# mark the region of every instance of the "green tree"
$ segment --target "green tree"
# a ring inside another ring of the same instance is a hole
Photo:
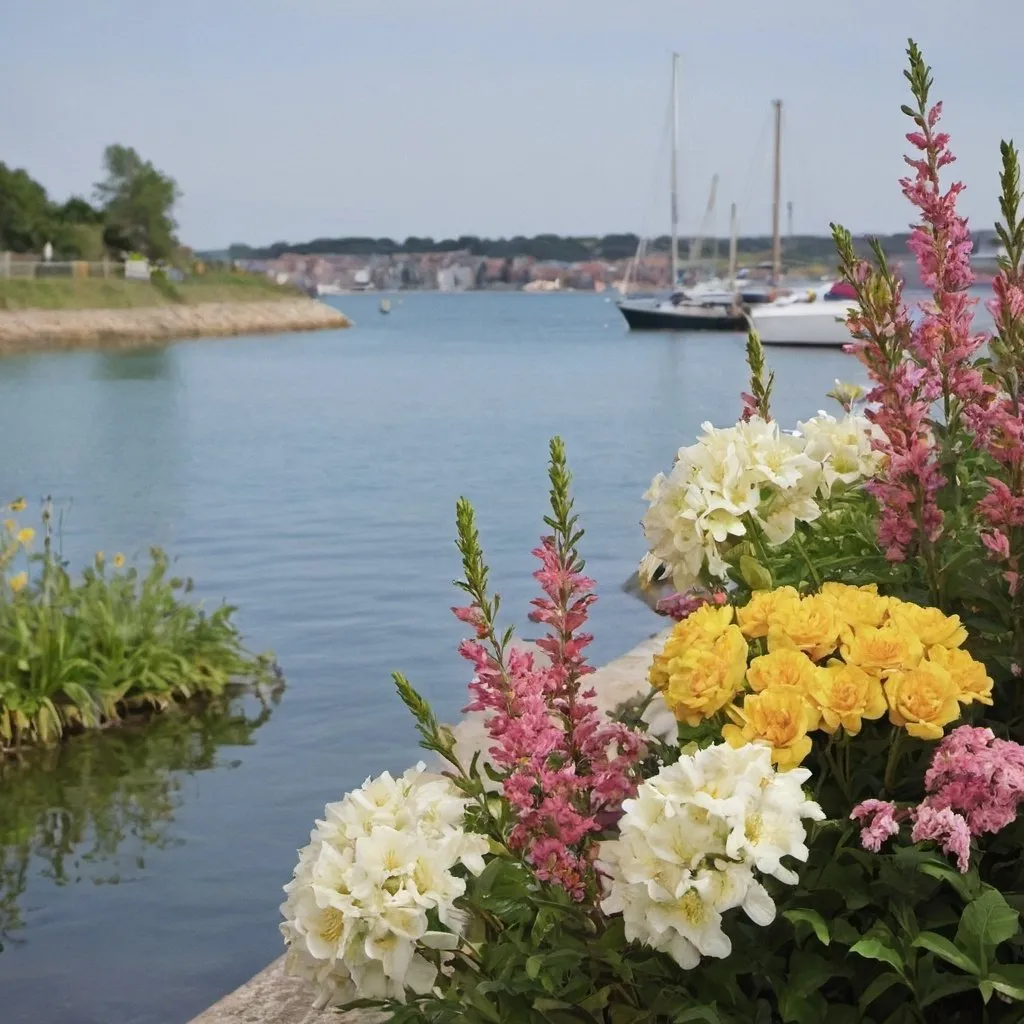
[[[53,211],[45,189],[24,170],[10,168],[0,161],[0,251],[29,252],[38,251],[48,241],[53,230]]]
[[[151,259],[165,259],[171,256],[177,244],[174,233],[176,225],[171,212],[181,193],[174,180],[161,172],[149,161],[145,161],[133,148],[112,144],[105,149],[103,161],[107,176],[94,187],[97,199],[102,206],[107,228],[104,239],[111,247],[143,253]]]

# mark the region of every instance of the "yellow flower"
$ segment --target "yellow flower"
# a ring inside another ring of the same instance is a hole
[[[123,567],[125,563],[125,559],[123,553],[116,553],[113,559],[113,565],[117,570]]]
[[[820,728],[830,734],[835,733],[840,726],[850,735],[857,735],[861,730],[863,717],[871,720],[880,718],[885,714],[888,705],[879,679],[854,665],[846,665],[836,659],[824,668],[817,671],[809,687],[809,695],[820,710]]]
[[[9,533],[15,533],[18,525],[16,521],[11,518],[3,519],[3,528]]]
[[[696,726],[719,711],[742,689],[748,651],[746,642],[738,627],[729,624],[723,633],[705,645],[690,646],[662,666],[664,682],[659,688],[663,690],[665,701],[676,717],[691,726]],[[652,667],[652,685],[657,685]]]
[[[902,629],[914,633],[925,647],[929,648],[938,645],[949,648],[958,648],[965,642],[968,634],[957,615],[947,616],[937,607],[925,607],[895,599],[890,599],[889,615],[892,622]]]
[[[914,669],[923,659],[923,647],[916,634],[902,629],[893,624],[887,624],[880,627],[860,627],[844,642],[841,653],[845,661],[875,675],[885,675],[891,672]]]
[[[751,688],[757,692],[784,686],[793,687],[805,694],[809,694],[811,685],[820,669],[803,652],[793,648],[782,648],[752,660],[747,671],[747,680]]]
[[[22,571],[10,577],[8,581],[10,588],[15,594],[24,589],[28,582],[28,572]]]
[[[796,605],[785,603],[776,608],[770,619],[768,635],[768,650],[772,651],[784,648],[795,648],[803,651],[815,661],[833,653],[838,645],[840,624],[832,602],[819,595],[804,598]]]
[[[944,726],[958,718],[960,710],[958,689],[947,669],[934,662],[924,661],[914,669],[893,673],[885,682],[884,687],[889,706],[889,718],[894,725],[905,727],[908,734],[925,740],[937,740],[942,737]]]
[[[812,742],[807,733],[815,724],[816,714],[807,701],[798,691],[790,687],[767,690],[759,694],[748,694],[744,699],[742,707],[730,706],[727,711],[737,724],[728,724],[723,727],[722,737],[730,746],[737,748],[751,742],[764,741],[772,747],[772,759],[782,771],[799,765],[811,750]]]
[[[844,634],[859,626],[877,627],[882,623],[888,613],[889,607],[887,599],[878,595],[877,588],[874,584],[858,587],[829,581],[822,586],[821,595],[832,603],[840,620],[841,630]]]
[[[11,511],[17,513],[22,511],[27,507],[24,498],[20,497],[9,503],[8,508]]]
[[[746,605],[736,609],[736,620],[747,639],[752,639],[767,636],[769,629],[769,621],[777,608],[786,604],[798,604],[800,599],[798,592],[792,586],[785,586],[772,590],[754,591]]]
[[[31,543],[35,536],[35,530],[30,527],[26,527],[19,530],[16,536],[17,542],[22,545],[26,546]]]
[[[657,689],[664,690],[668,683],[668,664],[694,647],[706,648],[732,624],[733,608],[728,605],[719,607],[706,604],[685,619],[675,625],[661,653],[655,655],[649,674],[649,682]]]
[[[958,648],[948,648],[941,645],[936,645],[928,649],[928,660],[941,666],[948,672],[958,690],[958,699],[963,704],[969,704],[975,701],[989,706],[993,703],[992,693],[993,681],[987,672],[985,665],[972,657],[968,652]]]

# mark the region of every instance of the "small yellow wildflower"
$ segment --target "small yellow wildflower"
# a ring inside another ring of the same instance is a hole
[[[17,593],[24,589],[28,582],[28,572],[22,571],[8,578],[8,585],[13,592]]]
[[[776,609],[784,605],[794,605],[799,603],[799,595],[795,588],[788,585],[771,590],[755,591],[745,606],[736,609],[736,620],[747,639],[752,639],[767,636],[769,629],[769,622]]]
[[[784,648],[795,648],[804,652],[813,660],[819,660],[835,652],[839,642],[840,622],[832,602],[820,594],[802,599],[796,604],[786,603],[778,607],[770,618],[768,634],[768,650],[772,651]]]
[[[116,553],[113,559],[113,565],[117,570],[123,567],[125,563],[125,556],[121,553]]]
[[[915,634],[924,646],[929,648],[938,645],[950,648],[959,648],[967,638],[967,631],[962,625],[958,615],[947,616],[937,607],[926,607],[890,598],[889,617],[895,626]]]
[[[18,543],[23,546],[29,545],[33,540],[35,536],[35,530],[30,527],[24,527],[18,531],[16,538]]]
[[[943,667],[949,674],[958,690],[958,700],[964,705],[976,702],[992,706],[993,700],[992,696],[993,680],[988,674],[984,664],[974,659],[968,652],[958,648],[948,648],[939,644],[928,649],[928,660]]]
[[[765,742],[772,747],[772,760],[781,771],[798,766],[810,752],[813,743],[807,733],[817,725],[817,714],[805,698],[790,686],[745,696],[742,707],[732,705],[726,710],[735,723],[723,726],[722,737],[731,747],[738,748],[752,742]]]
[[[895,672],[885,681],[884,688],[889,707],[889,717],[892,724],[904,727],[909,735],[926,740],[938,740],[943,736],[944,726],[960,717],[959,691],[949,672],[936,662],[923,661],[917,667],[904,672]]]
[[[23,497],[19,497],[8,504],[8,509],[13,512],[17,513],[23,511],[26,507],[26,503]]]
[[[17,521],[12,518],[7,518],[3,520],[4,530],[9,533],[16,533],[18,526]]]
[[[886,713],[888,705],[879,679],[856,666],[844,664],[837,660],[817,671],[810,685],[809,695],[820,711],[821,719],[820,728],[831,735],[841,726],[849,735],[857,735],[862,729],[862,719],[879,719]]]

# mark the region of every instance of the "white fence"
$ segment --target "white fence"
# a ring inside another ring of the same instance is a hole
[[[117,261],[109,260],[92,262],[86,261],[46,261],[35,259],[26,259],[9,252],[0,252],[0,280],[6,279],[91,278],[112,278],[125,276],[125,263]]]

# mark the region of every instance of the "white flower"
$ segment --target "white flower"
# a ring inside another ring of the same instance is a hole
[[[873,426],[863,417],[851,415],[839,421],[823,412],[791,433],[782,432],[777,423],[756,418],[721,429],[705,423],[695,444],[679,450],[671,473],[656,476],[644,497],[649,506],[641,522],[650,551],[641,564],[641,578],[649,580],[660,565],[667,569],[677,590],[683,592],[699,584],[728,579],[729,553],[748,532],[750,522],[756,522],[772,546],[787,542],[801,522],[812,522],[822,514],[819,499],[828,499],[837,482],[848,486],[876,473],[880,458],[871,446]]]
[[[735,749],[720,743],[681,758],[641,785],[635,799],[624,801],[618,837],[601,845],[600,866],[607,881],[602,910],[623,915],[626,938],[666,952],[684,969],[696,967],[702,956],[726,957],[732,946],[722,927],[722,914],[739,907],[755,923],[764,927],[775,918],[775,905],[756,874],[771,874],[785,882],[795,882],[797,875],[782,863],[784,857],[807,860],[803,819],[824,817],[817,804],[805,798],[801,786],[810,774],[803,768],[780,774],[772,767],[769,748],[754,744]]]
[[[881,456],[872,449],[872,437],[880,436],[878,430],[864,416],[849,414],[840,420],[821,410],[817,416],[798,425],[798,431],[806,440],[805,450],[808,456],[822,465],[821,494],[827,498],[836,482],[848,485],[872,476],[877,472]]]
[[[464,919],[454,902],[465,893],[466,883],[457,867],[476,874],[483,870],[487,839],[463,830],[466,802],[447,780],[425,778],[423,763],[396,779],[386,772],[326,808],[287,885],[281,929],[288,950],[287,971],[308,979],[317,987],[317,1006],[346,1002],[357,997],[405,1000],[407,992],[429,993],[438,969],[421,951],[456,948]],[[430,930],[431,913],[449,932]]]

